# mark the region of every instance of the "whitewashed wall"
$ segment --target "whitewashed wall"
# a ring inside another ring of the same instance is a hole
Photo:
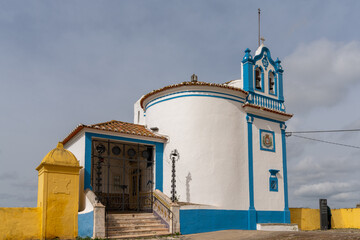
[[[254,179],[254,204],[256,210],[273,210],[284,211],[284,189],[283,174],[282,151],[282,145],[281,132],[279,123],[266,121],[258,118],[254,118],[253,127],[253,157]],[[275,132],[275,152],[260,150],[260,136],[259,129],[269,130]],[[277,174],[278,182],[278,192],[269,191],[269,178],[270,176],[269,169],[276,169],[281,171]]]
[[[84,209],[87,211],[92,211],[93,208],[90,202],[86,201],[86,198],[84,190],[84,176],[85,156],[85,131],[83,131],[79,133],[68,142],[65,144],[64,148],[68,150],[73,153],[79,162],[80,166],[84,167],[80,170],[79,181],[79,211],[83,211]]]
[[[200,96],[187,96],[160,102],[147,109],[146,114],[146,124],[148,128],[159,127],[159,133],[168,135],[170,140],[165,146],[164,155],[164,193],[170,196],[171,186],[171,163],[169,157],[171,151],[176,148],[180,154],[180,159],[176,164],[177,183],[176,183],[178,195],[180,195],[180,201],[189,201],[193,203],[213,205],[225,209],[248,209],[249,203],[248,172],[246,134],[245,130],[246,120],[241,103],[219,98]],[[175,94],[173,89],[171,97],[177,97],[181,95],[192,94],[196,92],[193,88],[193,92]],[[235,95],[236,91],[229,91]],[[218,88],[220,92],[224,89]]]

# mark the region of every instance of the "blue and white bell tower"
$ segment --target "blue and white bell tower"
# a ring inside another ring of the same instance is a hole
[[[248,98],[248,102],[256,104],[260,101],[266,102],[265,106],[273,108],[280,111],[285,111],[284,103],[283,88],[283,70],[281,66],[281,62],[278,58],[275,62],[272,58],[269,49],[262,44],[255,53],[255,57],[253,58],[250,53],[251,52],[250,48],[245,50],[245,55],[242,62],[243,76],[243,89],[249,92]]]

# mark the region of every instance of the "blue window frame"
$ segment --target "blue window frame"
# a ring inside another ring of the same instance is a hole
[[[276,192],[278,192],[278,179],[276,174],[280,171],[275,169],[270,169],[269,172],[270,172],[269,183],[269,191]]]

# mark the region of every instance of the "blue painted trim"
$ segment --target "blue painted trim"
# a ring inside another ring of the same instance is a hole
[[[269,87],[268,88],[268,92],[270,95],[277,96],[277,91],[278,93],[277,88],[278,88],[277,85],[277,76],[275,72],[271,70],[269,70],[268,75],[268,83]],[[270,73],[272,73],[274,78],[274,93],[271,93],[270,88]]]
[[[254,70],[254,90],[258,92],[263,92],[264,94],[264,71],[262,67],[257,65],[255,65]],[[255,73],[257,68],[259,68],[261,71],[261,89],[256,88],[256,78],[255,80],[256,75]]]
[[[254,208],[252,211],[240,210],[207,209],[180,209],[180,230],[181,234],[192,234],[206,232],[225,230],[236,229],[241,229],[243,230],[250,229],[248,225],[248,218],[254,219],[252,231],[256,229],[256,223],[283,223],[284,211],[256,211]]]
[[[288,194],[287,175],[287,166],[286,147],[286,140],[285,133],[286,125],[284,124],[283,123],[281,127],[282,143],[282,149],[283,167],[283,172],[284,190],[284,223],[290,223],[290,213],[288,205]]]
[[[260,150],[274,152],[276,152],[275,135],[274,131],[265,130],[263,129],[259,129],[259,136]],[[268,149],[263,147],[262,144],[262,137],[261,139],[262,132],[266,132],[270,134],[272,134],[273,138],[273,149]]]
[[[94,219],[93,221],[94,215],[93,211],[91,211],[91,212],[83,214],[78,214],[78,236],[81,237],[85,238],[86,237],[93,237],[93,227]]]
[[[279,72],[277,73],[278,79],[279,95],[279,99],[280,101],[284,101],[283,90],[283,76],[282,72]]]
[[[284,211],[256,211],[257,224],[258,223],[284,223],[284,220],[283,215],[284,217]]]
[[[167,97],[172,95],[184,93],[196,93],[200,92],[205,93],[211,93],[224,95],[229,96],[240,99],[244,101],[245,101],[245,98],[240,97],[235,95],[224,93],[212,91],[196,91],[192,90],[194,91],[182,91],[169,94],[156,98],[150,101],[146,104],[145,109],[149,106],[148,105],[155,101],[157,101],[159,99]],[[206,96],[208,96],[207,94]]]
[[[155,146],[155,152],[156,150],[155,159],[155,172],[156,170],[155,179],[155,188],[163,192],[163,157],[164,143],[161,143],[152,141],[136,139],[116,136],[102,134],[87,132],[85,134],[85,166],[84,185],[84,189],[91,188],[91,144],[92,138],[98,138],[109,139],[128,142],[146,144]]]
[[[285,123],[282,121],[275,120],[268,118],[256,115],[248,113],[247,116],[249,116],[260,119],[273,122],[281,124]]]
[[[206,232],[225,230],[234,229],[241,229],[246,230],[248,227],[247,216],[248,218],[248,211],[244,210],[225,210],[203,209],[193,209],[181,210],[180,208],[180,230],[181,234],[190,234]]]
[[[219,96],[213,95],[208,95],[194,94],[190,94],[188,95],[182,95],[169,98],[163,99],[151,104],[146,106],[145,111],[146,111],[151,107],[159,103],[167,101],[174,99],[185,97],[210,97],[224,99],[233,101],[241,103],[244,103],[244,101],[242,101],[226,97]]]
[[[261,53],[255,56],[254,56],[253,60],[255,64],[258,60],[259,60],[263,58],[264,53],[266,52],[268,54],[266,54],[270,64],[275,68],[273,69],[277,70],[278,67],[277,66],[273,59],[272,59],[270,51],[267,47],[263,47]]]
[[[254,87],[254,62],[253,64],[252,58],[251,60],[246,60],[245,62],[243,61],[242,69],[243,73],[243,77],[245,79],[243,80],[244,88],[245,91],[253,92],[254,90],[253,85]],[[251,58],[251,54],[250,57]]]
[[[248,164],[249,184],[249,200],[248,221],[248,229],[251,230],[255,230],[256,228],[256,216],[255,212],[256,212],[254,205],[254,194],[253,173],[253,144],[252,127],[253,119],[250,115],[245,118],[247,119],[248,137]]]
[[[91,155],[92,141],[90,133],[86,132],[85,133],[85,151],[84,176],[84,190],[89,189],[93,190],[91,186]]]

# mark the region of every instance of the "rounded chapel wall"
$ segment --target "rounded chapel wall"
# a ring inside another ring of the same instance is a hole
[[[159,133],[168,135],[170,140],[165,146],[164,150],[163,179],[164,193],[170,196],[171,186],[171,162],[169,158],[170,152],[176,148],[180,154],[180,159],[176,164],[176,187],[177,193],[180,197],[180,201],[212,205],[218,207],[232,209],[247,209],[249,205],[248,200],[248,187],[247,144],[245,140],[245,116],[242,110],[242,103],[235,101],[213,96],[209,94],[202,96],[178,95],[173,92],[170,100],[159,99],[146,109],[146,123],[148,128],[159,127]]]

